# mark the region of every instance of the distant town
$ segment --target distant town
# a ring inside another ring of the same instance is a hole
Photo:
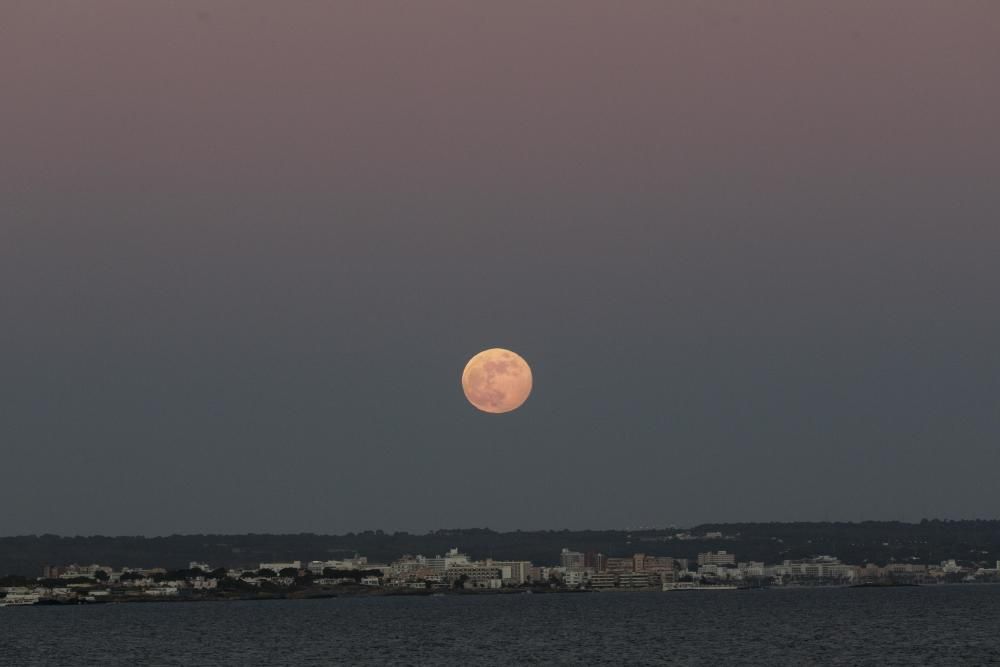
[[[598,551],[578,551],[566,547],[553,554],[549,564],[536,564],[527,560],[473,559],[456,547],[436,556],[404,555],[388,563],[371,562],[365,555],[329,560],[259,562],[249,567],[228,567],[194,560],[182,569],[114,567],[97,564],[46,565],[38,577],[10,575],[0,579],[0,606],[182,600],[301,599],[359,595],[405,595],[643,591],[728,591],[751,588],[826,586],[890,586],[953,583],[1000,583],[1000,560],[991,567],[951,558],[934,564],[911,562],[848,564],[829,554],[786,560],[776,564],[741,559],[730,550],[700,551],[694,559],[642,553],[612,557]],[[697,535],[682,532],[670,537],[674,540],[729,540],[721,531]]]

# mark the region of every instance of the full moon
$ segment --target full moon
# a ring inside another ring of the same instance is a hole
[[[530,367],[522,357],[512,351],[500,348],[492,348],[482,351],[471,358],[465,367],[461,380],[465,395],[471,404],[482,411],[495,414],[508,412],[518,408],[527,400],[532,388],[532,375]]]

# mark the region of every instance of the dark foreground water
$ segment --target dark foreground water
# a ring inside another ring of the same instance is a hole
[[[102,606],[0,608],[0,665],[332,665],[343,664],[454,665],[487,664],[852,665],[1000,665],[1000,586],[950,586],[920,588],[780,590],[759,591],[478,596],[346,598],[309,601],[123,604]]]

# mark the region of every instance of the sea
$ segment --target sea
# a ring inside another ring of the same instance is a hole
[[[57,607],[0,607],[0,665],[24,666],[129,665],[225,666],[276,665],[843,665],[1000,665],[1000,585],[958,585],[904,588],[833,588],[621,593],[349,597],[315,600],[138,603]]]

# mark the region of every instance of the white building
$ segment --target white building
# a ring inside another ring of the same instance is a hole
[[[563,548],[560,554],[560,566],[567,570],[583,569],[585,566],[585,556],[583,553]]]
[[[426,561],[428,567],[437,572],[444,572],[452,567],[459,566],[469,565],[470,561],[467,555],[460,553],[457,548],[453,548],[443,557],[439,555],[433,558],[427,558]]]
[[[532,564],[530,561],[496,561],[488,558],[485,562],[487,566],[500,568],[501,578],[504,584],[516,586],[524,584],[527,581]]]
[[[857,576],[857,568],[841,563],[838,559],[828,556],[822,556],[816,558],[797,561],[786,560],[780,565],[773,568],[774,575],[778,577],[789,576],[796,579],[830,579],[848,581],[853,581]]]
[[[730,553],[723,551],[700,553],[697,558],[697,565],[736,565],[735,554]]]
[[[470,579],[501,579],[501,573],[500,568],[479,563],[470,563],[466,564],[457,564],[447,569],[447,576],[451,579],[457,579],[463,577]]]
[[[749,561],[751,562],[744,562],[737,565],[738,570],[744,578],[761,578],[765,577],[765,564],[762,562]]]
[[[317,560],[307,562],[306,569],[314,575],[321,575],[324,569],[343,570],[369,569],[369,566],[367,557],[355,555],[353,558],[347,559],[319,561]]]

